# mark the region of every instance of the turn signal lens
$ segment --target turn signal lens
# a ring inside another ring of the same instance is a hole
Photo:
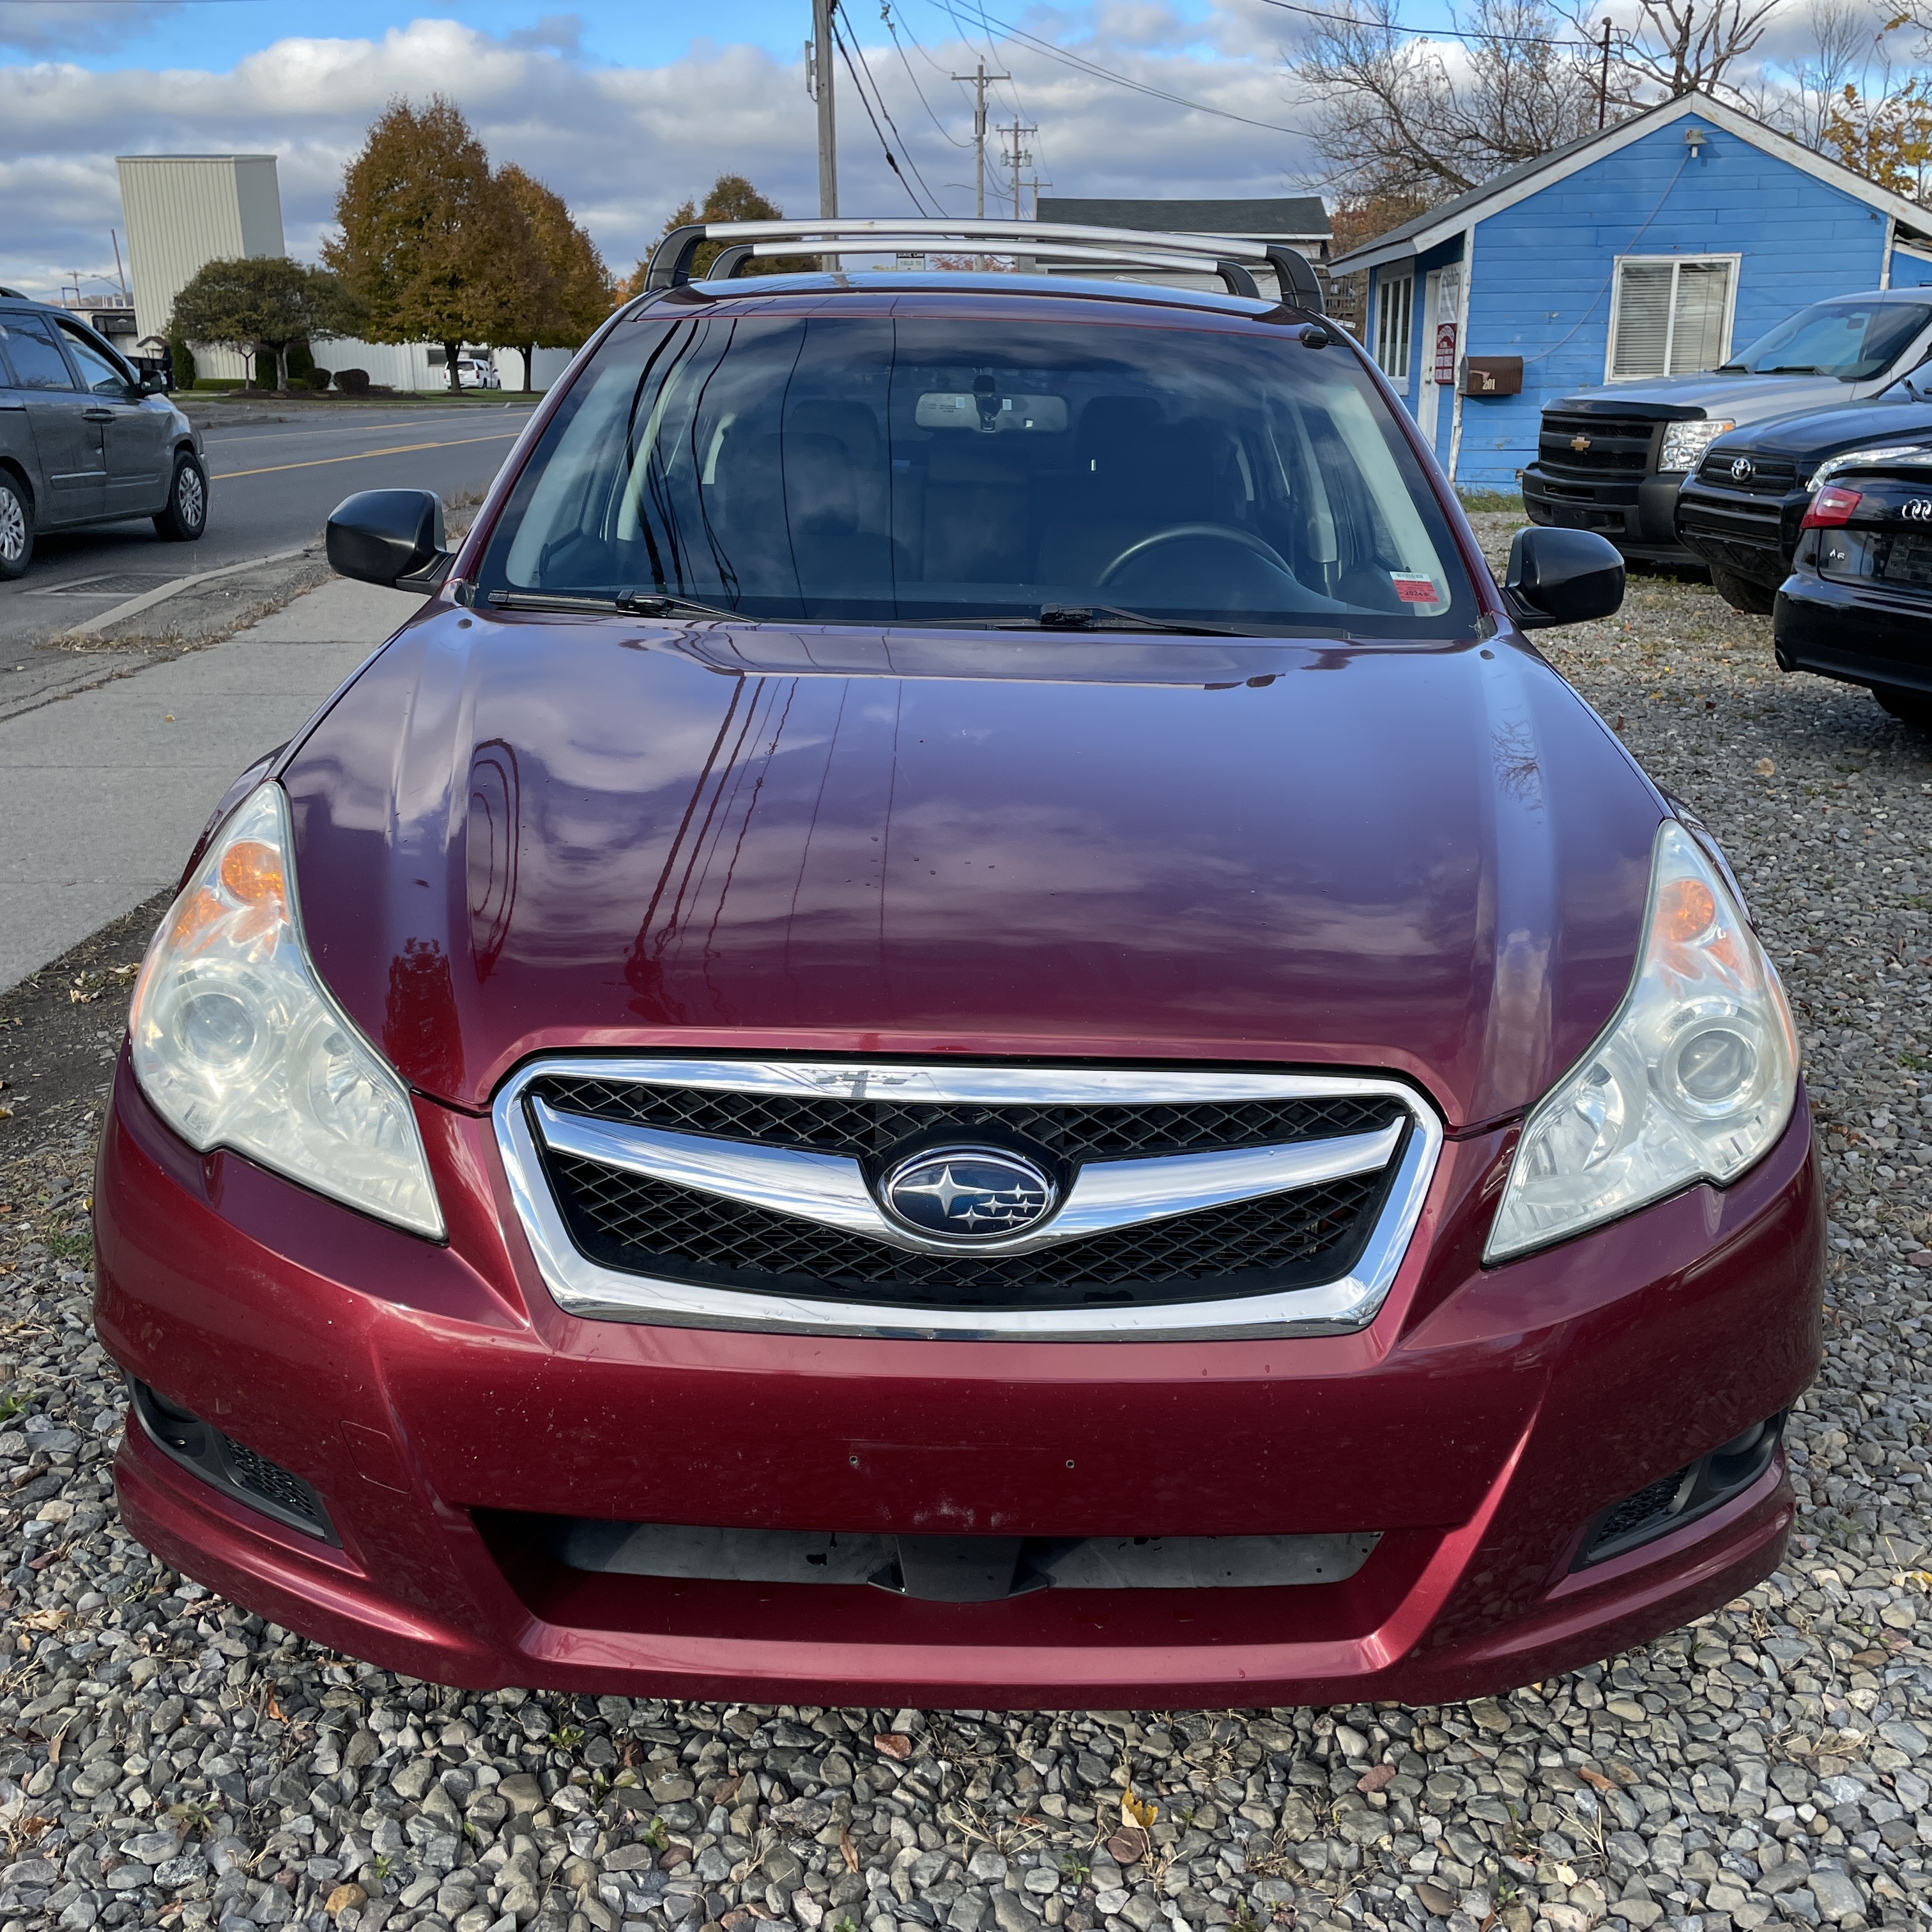
[[[1520,1139],[1484,1258],[1492,1263],[1592,1228],[1702,1180],[1725,1185],[1762,1157],[1784,1131],[1795,1105],[1798,1054],[1792,1021],[1774,972],[1714,864],[1681,824],[1672,820],[1660,827],[1654,854],[1651,909],[1636,976],[1620,1012],[1595,1045],[1532,1112]]]
[[[226,1147],[311,1189],[416,1233],[440,1239],[444,1227],[406,1087],[337,1005],[306,956],[294,899],[286,802],[279,786],[268,783],[251,794],[229,820],[155,935],[138,979],[130,1019],[134,1069],[143,1094],[172,1129],[198,1151]]]
[[[1834,527],[1846,524],[1862,501],[1861,493],[1843,486],[1829,484],[1817,491],[1802,520],[1802,528]]]

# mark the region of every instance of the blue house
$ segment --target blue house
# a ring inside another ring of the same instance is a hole
[[[1581,387],[1714,368],[1802,305],[1831,296],[1932,283],[1932,214],[1718,100],[1697,94],[1672,100],[1510,170],[1330,263],[1331,274],[1368,271],[1366,342],[1460,487],[1511,489],[1534,455],[1540,410]],[[1508,358],[1491,372],[1504,394],[1470,394],[1490,358]]]

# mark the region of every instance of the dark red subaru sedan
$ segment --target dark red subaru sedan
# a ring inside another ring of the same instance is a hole
[[[391,1668],[456,1684],[984,1707],[1450,1700],[1577,1666],[1714,1606],[1774,1564],[1792,1518],[1780,1428],[1819,1359],[1822,1214],[1790,1016],[1735,883],[1702,827],[1658,790],[1523,633],[1616,608],[1622,568],[1598,538],[1526,530],[1498,587],[1445,483],[1376,371],[1292,274],[1281,300],[1217,260],[1229,293],[1058,274],[731,273],[744,256],[838,234],[761,226],[698,280],[676,236],[658,286],[614,316],[546,401],[453,557],[433,497],[396,490],[350,499],[330,526],[338,568],[427,592],[422,609],[293,740],[240,778],[213,820],[143,966],[99,1161],[97,1327],[132,1388],[118,1477],[124,1520],[165,1561],[280,1623]],[[1128,245],[1030,228],[1034,256]],[[1187,266],[1186,244],[1134,238],[1135,259]]]

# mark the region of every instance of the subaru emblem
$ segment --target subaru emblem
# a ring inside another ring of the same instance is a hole
[[[1012,1238],[1028,1231],[1046,1218],[1058,1204],[1058,1188],[1048,1174],[1030,1160],[1002,1150],[962,1145],[926,1150],[902,1160],[889,1171],[878,1189],[884,1205],[896,1220],[920,1235],[952,1241],[985,1242]]]
[[[1730,474],[1732,480],[1741,482],[1748,480],[1754,472],[1754,464],[1749,457],[1740,455],[1733,460],[1730,466]]]

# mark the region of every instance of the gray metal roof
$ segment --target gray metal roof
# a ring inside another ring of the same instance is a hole
[[[1193,199],[1098,199],[1041,196],[1036,212],[1039,220],[1180,233],[1242,236],[1270,240],[1324,241],[1331,233],[1331,224],[1320,196],[1217,200]]]

